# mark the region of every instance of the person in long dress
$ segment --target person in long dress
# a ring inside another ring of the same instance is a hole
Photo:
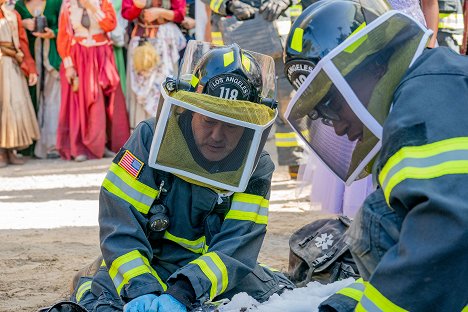
[[[57,138],[57,148],[62,158],[78,161],[109,156],[123,145],[129,136],[128,116],[126,112],[124,99],[116,66],[111,42],[108,35],[116,26],[116,15],[110,0],[65,0],[60,14],[58,40],[59,44],[58,51],[63,60],[60,71],[62,88],[61,105]]]
[[[122,16],[134,25],[131,34],[131,38],[128,49],[127,66],[127,92],[126,97],[131,129],[133,129],[143,120],[155,115],[160,95],[160,85],[166,76],[176,75],[179,57],[179,51],[183,49],[186,43],[185,38],[175,23],[181,23],[184,19],[186,7],[186,0],[154,0],[150,1],[140,0],[122,0]],[[143,66],[134,66],[134,54],[143,37],[154,48],[157,55],[157,60]],[[150,68],[144,71],[138,69],[138,67]]]
[[[15,151],[26,148],[32,144],[34,140],[39,139],[40,135],[35,113],[29,93],[28,88],[28,84],[31,86],[36,84],[37,80],[37,74],[34,61],[28,49],[28,44],[25,30],[23,28],[20,15],[9,5],[4,0],[0,0],[0,167],[4,167],[8,164],[24,164],[24,159]]]
[[[36,142],[34,150],[34,155],[39,158],[55,158],[59,157],[56,147],[56,142],[58,119],[60,107],[60,78],[59,71],[61,60],[57,50],[57,44],[56,39],[58,32],[58,22],[62,0],[19,0],[15,6],[16,11],[22,16],[22,24],[26,30],[29,44],[29,50],[36,63],[36,67],[39,77],[37,85],[29,88],[31,98],[36,110],[41,134],[41,138]],[[36,28],[36,19],[41,17],[47,20],[47,26],[41,31]]]

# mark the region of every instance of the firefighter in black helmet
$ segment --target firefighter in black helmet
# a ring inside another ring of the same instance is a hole
[[[468,303],[466,288],[468,255],[468,244],[466,228],[468,223],[468,206],[465,187],[468,182],[468,129],[465,120],[468,113],[467,98],[468,59],[454,53],[447,48],[425,49],[432,33],[405,14],[387,9],[385,1],[362,1],[332,0],[319,2],[306,9],[293,26],[287,42],[286,59],[286,71],[292,84],[299,88],[297,96],[288,106],[287,119],[308,145],[338,177],[349,184],[365,175],[367,165],[375,158],[372,170],[378,188],[367,198],[350,227],[346,239],[363,280],[359,280],[329,298],[320,305],[320,311],[444,311],[463,311]],[[344,112],[354,115],[353,121],[341,128]],[[352,129],[362,128],[360,135],[354,135]],[[310,77],[304,80],[301,75]]]

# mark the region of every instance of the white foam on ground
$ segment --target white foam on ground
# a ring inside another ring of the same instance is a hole
[[[286,291],[280,296],[276,294],[271,296],[269,300],[261,304],[245,293],[236,294],[228,304],[220,307],[218,311],[223,312],[256,311],[261,312],[309,312],[318,311],[318,306],[327,298],[341,289],[353,283],[355,279],[349,278],[348,279],[325,285],[315,282],[308,283],[306,287],[298,288],[288,291]]]

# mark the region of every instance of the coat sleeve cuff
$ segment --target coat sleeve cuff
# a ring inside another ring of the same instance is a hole
[[[182,276],[177,280],[173,284],[169,286],[165,293],[172,296],[188,308],[190,308],[194,302],[196,298],[195,292],[189,280],[184,276]]]
[[[319,312],[353,312],[355,309],[357,305],[358,301],[355,300],[347,296],[346,296],[339,294],[334,294],[324,301],[319,305]]]

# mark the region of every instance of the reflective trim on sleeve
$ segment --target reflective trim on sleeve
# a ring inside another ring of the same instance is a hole
[[[356,307],[356,312],[365,312],[363,311],[370,312],[408,312],[408,311],[400,307],[392,302],[384,296],[374,287],[369,283],[367,283],[365,288],[364,293],[362,298]]]
[[[463,14],[457,13],[439,13],[439,21],[438,28],[446,29],[459,30],[463,30],[464,28],[464,21]]]
[[[214,10],[214,12],[219,14],[219,10],[223,2],[223,0],[211,0],[210,3],[210,7],[213,12]]]
[[[161,279],[155,270],[151,266],[147,258],[142,255],[138,250],[134,250],[130,252],[119,257],[113,261],[109,270],[109,274],[118,293],[120,296],[121,289],[133,278],[147,273],[153,275],[157,279],[163,290],[168,289],[166,285]]]
[[[206,253],[206,237],[204,236],[201,237],[196,240],[189,240],[184,238],[178,237],[172,234],[167,231],[165,231],[164,236],[164,238],[173,242],[181,246],[186,249],[198,254],[202,254]]]
[[[91,287],[92,281],[87,281],[80,285],[77,291],[75,296],[77,304],[78,303],[79,303],[83,296],[87,291],[90,291]]]
[[[291,132],[287,133],[275,133],[275,145],[278,147],[295,147],[300,145],[298,138],[295,132]]]
[[[223,293],[226,289],[228,285],[228,274],[227,269],[225,265],[219,256],[214,252],[210,252],[206,254],[191,262],[189,262],[193,264],[198,265],[201,270],[209,280],[211,282],[210,295],[210,300],[212,300],[218,295]]]
[[[119,166],[113,163],[110,168],[102,185],[106,190],[131,204],[141,213],[147,214],[154,200],[157,196],[159,192],[135,179]]]
[[[361,278],[357,280],[352,284],[338,291],[337,294],[340,294],[351,298],[359,302],[362,298],[365,287],[364,283],[362,278]]]
[[[461,312],[468,312],[468,305],[466,306],[465,306]]]
[[[302,12],[303,11],[302,4],[296,4],[289,7],[289,12],[291,17],[298,17]]]
[[[235,193],[233,197],[232,203],[230,209],[226,215],[225,219],[230,219],[246,221],[250,221],[254,222],[258,224],[268,224],[268,213],[269,201],[261,196],[243,193]]]
[[[412,179],[427,180],[450,174],[468,174],[468,137],[459,137],[440,141],[420,146],[408,146],[402,148],[392,156],[388,160],[379,175],[379,181],[384,193],[388,205],[391,192],[397,185],[407,179]]]

